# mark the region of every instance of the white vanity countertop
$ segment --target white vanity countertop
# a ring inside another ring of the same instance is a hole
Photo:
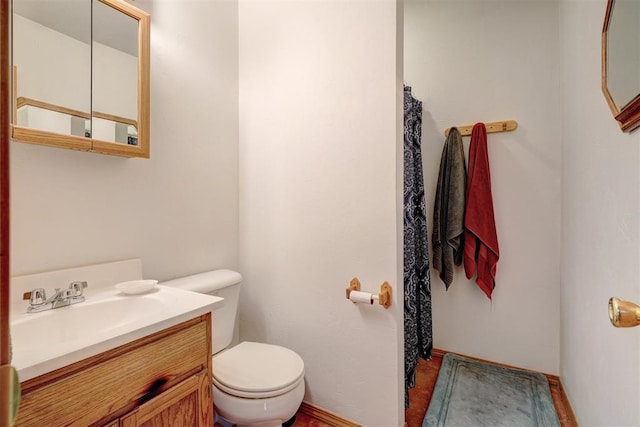
[[[13,313],[10,320],[13,356],[12,363],[17,370],[21,382],[30,379],[122,345],[178,324],[222,307],[224,299],[217,297],[165,286],[157,285],[154,289],[146,293],[137,295],[126,295],[112,287],[85,290],[86,301],[66,307],[35,313]]]

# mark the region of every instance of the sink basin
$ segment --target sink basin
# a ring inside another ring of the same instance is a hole
[[[36,313],[13,313],[10,322],[13,356],[12,364],[16,367],[21,382],[108,350],[206,313],[222,306],[223,298],[196,293],[174,288],[158,285],[150,292],[137,295],[126,295],[113,288],[104,289],[94,294],[86,292],[86,301],[65,307]]]

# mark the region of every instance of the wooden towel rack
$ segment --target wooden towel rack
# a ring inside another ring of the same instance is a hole
[[[507,121],[502,121],[487,123],[485,125],[487,133],[491,133],[511,131],[515,130],[518,126],[517,121],[513,120],[505,120]],[[457,127],[462,136],[467,136],[471,135],[472,129],[474,125],[466,125]],[[445,136],[447,136],[451,128],[447,128],[445,131]]]

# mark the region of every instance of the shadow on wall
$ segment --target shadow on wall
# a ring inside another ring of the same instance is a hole
[[[422,147],[423,169],[425,175],[438,176],[439,167],[443,145],[445,140],[444,134],[440,132],[438,126],[429,111],[423,109],[421,145]],[[431,255],[433,252],[432,246],[433,218],[433,203],[435,199],[436,189],[435,181],[431,182],[431,179],[425,179],[425,196],[427,223],[428,246],[430,257],[430,266],[432,262]]]
[[[241,287],[240,302],[238,310],[239,321],[238,324],[239,332],[238,330],[239,341],[247,341],[266,342],[267,331],[266,326],[267,322],[264,304],[247,304],[247,300],[249,297],[246,292],[246,286]],[[251,305],[252,309],[250,313],[246,312],[245,307]]]

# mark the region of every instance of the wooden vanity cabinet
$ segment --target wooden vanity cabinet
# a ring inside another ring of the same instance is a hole
[[[213,427],[213,416],[211,338],[210,313],[204,315],[111,350],[22,383],[23,392],[16,426],[171,427]]]
[[[200,402],[209,402],[207,407],[212,408],[209,378],[205,371],[191,377],[148,402],[142,405],[135,410],[121,418],[118,427],[163,427],[184,426],[184,427],[209,425],[204,417],[211,416],[211,411],[200,411]]]

